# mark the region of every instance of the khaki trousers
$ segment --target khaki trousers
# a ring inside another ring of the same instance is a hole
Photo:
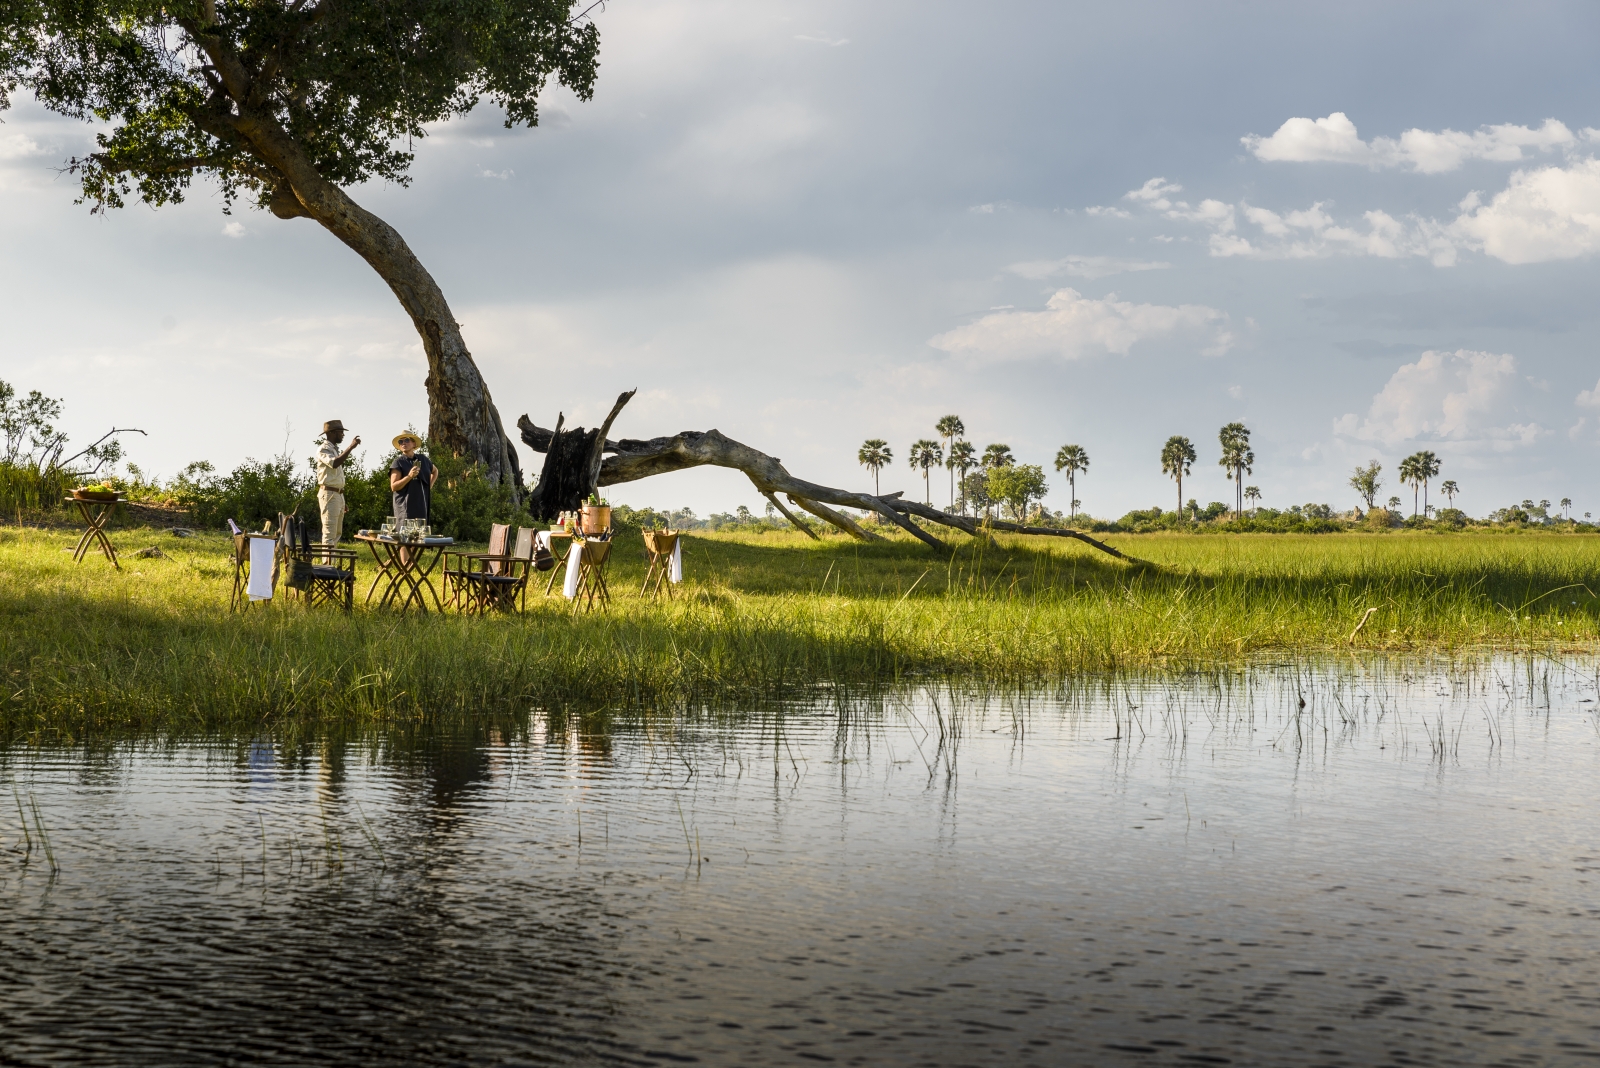
[[[318,495],[322,527],[322,544],[327,545],[337,545],[342,535],[342,525],[346,509],[343,491],[320,488]]]

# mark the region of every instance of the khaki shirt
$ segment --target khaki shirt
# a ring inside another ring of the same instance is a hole
[[[319,488],[334,491],[342,491],[345,486],[345,476],[343,467],[334,465],[342,451],[338,445],[325,441],[319,448],[316,460],[317,482]]]

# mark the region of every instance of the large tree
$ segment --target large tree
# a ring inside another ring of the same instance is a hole
[[[441,289],[395,229],[356,203],[345,189],[373,178],[405,184],[414,144],[431,124],[470,111],[484,96],[503,109],[506,127],[538,124],[537,97],[552,76],[584,100],[591,96],[598,63],[599,31],[562,0],[0,0],[0,108],[19,89],[30,91],[47,109],[99,125],[96,151],[68,163],[93,211],[119,207],[131,196],[152,206],[180,202],[196,176],[216,181],[229,211],[242,199],[283,219],[312,218],[361,256],[389,285],[413,321],[427,355],[430,440],[486,466],[491,478],[517,485],[521,479],[515,451]]]

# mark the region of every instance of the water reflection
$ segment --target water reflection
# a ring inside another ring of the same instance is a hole
[[[19,814],[0,822],[0,1054],[4,1063],[616,1063],[1107,1064],[1545,1064],[1599,1056],[1600,823],[1592,801],[1600,747],[1592,664],[1509,661],[1430,668],[1379,661],[1312,670],[1292,666],[1175,682],[1122,680],[999,699],[919,690],[813,708],[610,724],[539,717],[446,730],[0,749],[0,786]],[[48,833],[60,870],[52,875],[39,840]]]

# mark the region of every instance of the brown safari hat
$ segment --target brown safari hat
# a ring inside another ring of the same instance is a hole
[[[323,432],[327,433],[335,430],[342,431],[346,429],[341,420],[337,419],[327,420],[323,425]]]
[[[416,442],[419,448],[422,443],[420,436],[413,432],[407,431],[398,435],[393,439],[392,444],[394,448],[399,449],[403,441],[410,440]]]

